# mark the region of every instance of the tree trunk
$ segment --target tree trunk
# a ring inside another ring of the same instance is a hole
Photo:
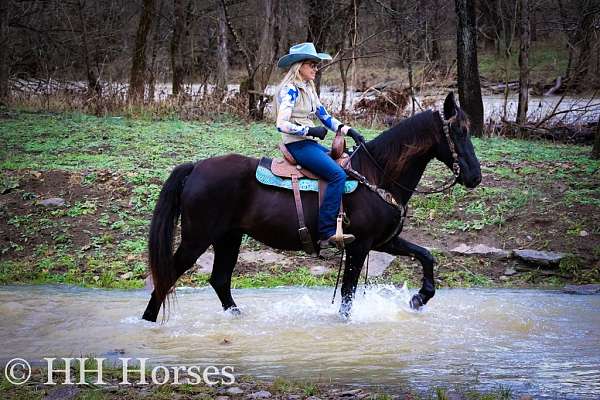
[[[433,0],[433,11],[431,31],[431,60],[435,62],[439,62],[441,58],[440,43],[441,38],[440,33],[440,25],[441,27],[440,14],[439,10],[441,5],[439,0]]]
[[[9,63],[10,55],[9,57],[10,44],[8,40],[9,34],[9,1],[2,0],[0,3],[0,101],[3,102],[8,99],[10,95],[9,78]]]
[[[337,25],[338,21],[329,22],[331,15],[335,12],[334,8],[335,6],[332,0],[305,0],[306,10],[308,11],[307,32],[307,41],[313,42],[318,52],[325,52],[327,47],[330,33],[332,25]],[[318,94],[320,94],[320,89],[321,73],[317,72],[315,81],[314,81]],[[347,29],[350,27],[344,27],[343,29]]]
[[[158,9],[158,18],[156,18],[156,22],[154,28],[152,43],[152,47],[151,56],[150,66],[148,69],[148,96],[150,102],[155,100],[156,71],[156,61],[160,39],[160,32],[161,20],[160,16],[162,13],[164,1],[162,0],[158,0],[159,4]]]
[[[221,7],[218,12],[218,48],[217,46],[218,65],[216,73],[216,84],[217,90],[221,91],[223,94],[227,92],[227,85],[229,73],[228,45],[227,26],[224,13]]]
[[[85,6],[85,1],[79,0],[77,6],[78,4],[78,13],[79,21],[81,26],[83,50],[84,62],[86,70],[86,76],[88,83],[88,94],[91,95],[95,92],[97,96],[101,96],[102,92],[102,89],[97,77],[91,67],[90,63],[90,59],[88,41],[87,23],[84,18],[83,13]]]
[[[413,56],[412,54],[413,50],[412,41],[409,39],[407,49],[407,62],[408,76],[409,88],[411,100],[411,116],[414,116],[415,112],[415,99],[414,93],[413,70],[413,62],[412,60]]]
[[[262,93],[268,84],[273,68],[275,64],[275,60],[279,52],[280,32],[279,27],[280,11],[279,0],[264,0],[264,5],[265,17],[261,34],[261,39],[259,43],[257,58],[257,68],[255,88]]]
[[[154,0],[143,0],[143,7],[137,31],[132,61],[132,65],[130,75],[129,100],[133,102],[143,102],[144,98],[146,63],[147,36],[151,29],[152,22],[155,14],[155,7]]]
[[[596,130],[594,142],[592,152],[592,158],[595,159],[600,159],[600,117],[599,117]]]
[[[475,0],[455,0],[456,11],[458,23],[457,32],[457,60],[459,97],[461,106],[469,116],[471,121],[471,132],[476,136],[483,136],[483,105],[481,95],[477,57],[477,33],[475,9]]]
[[[568,86],[581,90],[585,90],[588,83],[586,79],[589,69],[592,50],[591,44],[594,36],[594,29],[593,25],[597,15],[600,14],[600,6],[594,1],[586,0],[579,2],[579,8],[582,15],[577,27],[573,43],[577,50],[577,60],[575,66],[572,71],[571,80]]]
[[[519,65],[520,70],[519,81],[519,99],[516,122],[520,125],[524,124],[527,120],[529,81],[529,76],[528,57],[530,45],[530,32],[529,9],[528,0],[520,0],[520,42]]]
[[[184,75],[183,55],[182,52],[181,40],[183,35],[185,20],[185,7],[184,0],[173,0],[174,10],[174,23],[170,49],[171,56],[172,78],[172,96],[177,97],[180,93],[183,85]]]

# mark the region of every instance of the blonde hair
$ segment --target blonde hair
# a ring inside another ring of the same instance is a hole
[[[273,108],[274,118],[276,119],[278,114],[280,101],[279,94],[282,88],[291,83],[303,83],[304,81],[301,76],[299,71],[303,64],[305,60],[294,63],[284,77],[275,90],[274,97]],[[318,97],[316,91],[315,85],[313,81],[307,81],[307,92],[316,99]]]

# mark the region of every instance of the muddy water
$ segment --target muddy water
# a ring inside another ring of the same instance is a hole
[[[600,296],[573,296],[554,291],[514,290],[440,290],[423,312],[411,312],[406,305],[410,296],[406,289],[382,286],[370,288],[364,296],[360,288],[351,322],[342,322],[337,315],[337,305],[330,305],[332,288],[290,288],[235,291],[234,295],[244,315],[238,318],[223,312],[211,288],[178,290],[177,302],[168,322],[160,325],[139,320],[149,295],[142,291],[110,291],[51,286],[0,286],[0,361],[18,357],[33,360],[49,357],[100,355],[111,357],[149,357],[154,364],[201,365],[234,365],[236,371],[263,377],[283,376],[296,379],[313,379],[363,385],[412,388],[418,391],[437,386],[467,385],[476,389],[494,389],[500,385],[509,386],[517,393],[542,394],[551,398],[600,398]]]

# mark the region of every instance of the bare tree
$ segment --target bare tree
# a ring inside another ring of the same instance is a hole
[[[519,80],[519,98],[516,122],[519,124],[524,124],[527,120],[528,103],[529,81],[529,60],[530,38],[530,31],[529,8],[528,0],[520,0],[520,41],[519,64],[520,71]]]
[[[593,147],[592,152],[592,158],[595,159],[600,159],[600,117],[599,117],[596,129]]]
[[[153,101],[155,97],[156,77],[157,71],[157,66],[156,62],[160,43],[161,23],[162,19],[161,16],[163,9],[164,4],[164,0],[158,0],[158,14],[155,19],[155,23],[152,38],[152,47],[150,59],[150,64],[148,68],[148,97],[150,101]]]
[[[267,98],[262,94],[266,86],[277,56],[280,37],[280,32],[279,25],[280,21],[281,9],[279,0],[265,0],[264,5],[265,14],[262,16],[267,18],[262,24],[263,29],[260,36],[256,40],[260,42],[253,45],[258,50],[251,52],[248,47],[248,42],[252,39],[248,38],[244,42],[237,29],[234,27],[228,12],[228,7],[224,0],[221,0],[221,4],[229,32],[230,32],[238,49],[242,54],[244,59],[244,63],[247,73],[247,78],[240,85],[240,91],[247,95],[249,116],[254,119],[262,119],[264,115],[264,109],[266,105]]]
[[[261,33],[256,63],[257,72],[255,76],[257,87],[263,90],[268,84],[272,72],[275,65],[274,61],[279,54],[279,47],[281,34],[279,24],[279,20],[281,13],[280,4],[280,0],[264,0],[264,27]]]
[[[132,65],[130,75],[129,98],[131,102],[139,102],[144,100],[144,96],[146,77],[146,60],[147,36],[151,29],[153,18],[155,14],[155,0],[143,0],[143,7],[138,26],[132,60]]]
[[[600,15],[600,3],[596,0],[573,0],[566,2],[563,0],[558,0],[559,11],[563,30],[567,38],[568,54],[568,58],[567,67],[565,73],[565,78],[569,87],[582,90],[586,88],[586,84],[585,79],[590,69],[592,50],[592,44],[594,40],[594,30],[595,21]]]
[[[216,70],[216,87],[224,93],[227,91],[227,85],[229,74],[228,40],[227,29],[227,25],[222,7],[218,11],[218,31],[217,35],[218,39],[217,50],[217,57],[219,66]]]
[[[329,44],[329,37],[334,24],[339,24],[339,21],[334,19],[335,7],[335,0],[305,0],[305,7],[308,13],[307,24],[307,32],[306,41],[313,42],[318,51],[325,51]],[[314,82],[318,93],[320,93],[321,72],[317,72],[316,78]]]
[[[455,0],[455,5],[458,23],[457,32],[457,55],[458,83],[459,97],[461,106],[469,116],[471,120],[472,131],[475,136],[483,136],[483,105],[482,101],[477,58],[477,31],[475,11],[475,0]]]
[[[0,1],[0,102],[8,98],[10,94],[9,81],[9,51],[10,47],[9,38],[9,0],[4,1]]]
[[[173,0],[174,14],[173,33],[172,33],[170,49],[172,77],[172,93],[175,97],[180,94],[183,84],[185,72],[184,63],[183,50],[181,42],[186,30],[186,8],[192,4],[184,0]]]

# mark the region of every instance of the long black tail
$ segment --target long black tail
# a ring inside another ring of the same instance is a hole
[[[171,288],[175,283],[175,275],[173,251],[174,233],[181,211],[180,195],[183,188],[184,179],[190,174],[194,167],[195,163],[187,163],[176,166],[163,186],[154,210],[150,228],[148,247],[149,251],[149,262],[152,275],[156,299],[163,305]]]

